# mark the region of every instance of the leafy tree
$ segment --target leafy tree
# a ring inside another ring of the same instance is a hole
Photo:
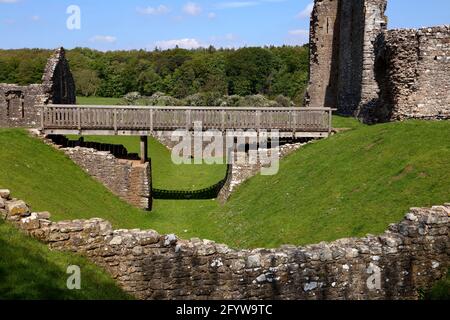
[[[259,94],[257,93],[265,94],[269,93],[271,83],[270,80],[274,72],[275,62],[274,56],[268,49],[258,48],[243,48],[229,55],[226,64],[226,73],[229,85],[228,90],[230,94],[244,95]]]
[[[78,95],[87,96],[96,96],[98,91],[101,84],[101,80],[98,76],[96,71],[87,69],[80,69],[82,70],[77,70],[73,72],[73,74],[75,81],[77,93]]]
[[[224,101],[220,97],[237,95],[241,97],[261,94],[273,100],[280,94],[301,103],[308,77],[309,51],[307,46],[299,47],[274,47],[231,49],[218,49],[211,47],[204,49],[186,50],[178,48],[170,50],[160,50],[148,51],[142,50],[102,52],[86,48],[76,48],[66,52],[77,86],[77,93],[81,95],[96,95],[106,97],[121,97],[130,92],[138,92],[144,96],[151,96],[159,92],[179,98],[193,96],[198,103],[223,103],[229,105],[240,105],[235,98]],[[40,83],[44,68],[52,50],[30,49],[0,50],[0,82],[25,84]],[[202,97],[200,102],[198,93]]]

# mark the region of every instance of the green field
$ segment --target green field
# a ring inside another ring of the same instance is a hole
[[[115,98],[95,97],[87,97],[77,96],[77,104],[82,105],[119,105],[123,104],[123,99],[121,98]]]
[[[446,277],[440,281],[438,281],[430,291],[426,293],[425,294],[424,298],[427,300],[450,300],[450,270],[449,270]]]

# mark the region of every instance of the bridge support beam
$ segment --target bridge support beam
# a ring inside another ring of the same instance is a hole
[[[140,155],[141,163],[145,164],[148,160],[148,137],[146,136],[140,136]]]

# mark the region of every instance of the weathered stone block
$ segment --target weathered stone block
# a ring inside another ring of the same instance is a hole
[[[10,216],[27,216],[31,213],[30,212],[29,208],[25,202],[21,200],[13,200],[15,201],[10,201],[6,202],[6,209],[8,212]]]
[[[56,232],[51,232],[49,235],[49,242],[58,242],[68,240],[70,239],[70,235],[66,233]]]
[[[23,218],[21,221],[23,228],[28,231],[38,229],[40,228],[40,222],[38,218],[37,214],[33,214],[29,217]]]
[[[10,199],[10,190],[4,189],[0,189],[0,198],[6,199],[6,200]]]
[[[51,216],[52,215],[48,212],[38,212],[37,214],[36,212],[38,219],[49,220],[50,220]]]

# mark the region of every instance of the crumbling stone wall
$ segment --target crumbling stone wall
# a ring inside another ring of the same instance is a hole
[[[133,160],[119,159],[107,151],[99,151],[88,148],[76,147],[74,148],[62,148],[66,155],[89,174],[108,188],[112,192],[127,202],[137,207],[147,210],[151,209],[152,198],[151,197],[151,163],[147,162],[143,164],[139,161]]]
[[[48,103],[49,99],[49,95],[46,88],[42,85],[37,85],[21,86],[10,84],[0,84],[0,127],[37,127],[40,120],[40,111],[34,106]]]
[[[101,219],[52,222],[49,213],[33,213],[25,202],[11,198],[9,190],[0,190],[0,216],[7,219],[32,236],[48,244],[51,249],[81,253],[108,271],[126,291],[141,299],[366,299],[418,299],[418,289],[428,289],[438,280],[445,276],[450,265],[450,246],[448,234],[449,228],[450,204],[428,208],[413,208],[399,224],[393,224],[383,235],[339,240],[331,243],[323,243],[301,247],[285,246],[278,249],[236,250],[211,241],[198,239],[180,240],[174,235],[160,235],[156,231],[124,230],[113,230],[110,223]]]
[[[42,78],[42,84],[34,84],[27,86],[20,86],[12,84],[0,84],[0,127],[37,127],[40,122],[40,112],[36,106],[44,104],[76,104],[75,87],[73,78],[67,61],[65,57],[65,52],[63,48],[59,48],[49,59]]]
[[[217,199],[221,204],[225,204],[237,187],[249,179],[259,174],[264,166],[261,162],[259,157],[256,163],[253,159],[252,162],[249,154],[241,151],[236,154],[236,163],[231,165],[231,169],[227,173],[226,181],[219,193]],[[280,160],[298,150],[309,142],[303,141],[304,142],[287,143],[280,145],[278,151],[278,156]],[[275,152],[275,149],[269,149],[260,151],[267,152],[266,157],[271,159],[272,152]]]
[[[402,120],[411,118],[426,119],[450,119],[450,26],[415,29],[391,30],[379,36],[376,50],[377,56],[375,67],[377,78],[380,84],[380,97],[377,108],[366,116],[373,122]]]

